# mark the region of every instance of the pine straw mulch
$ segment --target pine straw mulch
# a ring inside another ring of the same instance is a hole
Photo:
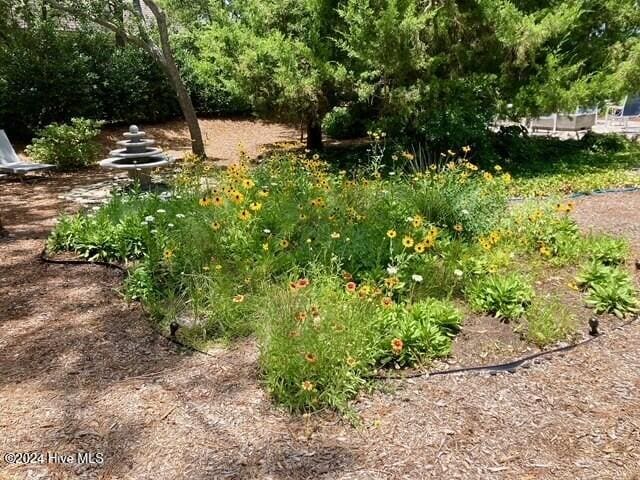
[[[256,346],[249,340],[204,355],[183,353],[154,332],[137,305],[127,305],[117,293],[122,274],[99,266],[42,265],[37,257],[59,211],[75,208],[57,197],[71,186],[103,180],[103,173],[90,172],[22,184],[0,180],[0,202],[11,237],[0,242],[0,452],[43,451],[62,453],[88,451],[104,453],[104,465],[47,465],[13,466],[0,462],[0,479],[71,478],[131,479],[403,479],[432,478],[477,479],[640,479],[640,323],[635,323],[570,352],[534,364],[513,374],[467,374],[386,382],[375,394],[363,395],[356,407],[362,422],[356,428],[327,411],[307,417],[291,416],[273,406],[260,386]],[[624,234],[640,248],[640,192],[580,198],[575,216],[584,227]]]

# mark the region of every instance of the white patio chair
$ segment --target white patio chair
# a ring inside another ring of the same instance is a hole
[[[33,163],[23,161],[16,153],[7,136],[4,130],[0,130],[0,173],[7,173],[21,176],[29,172],[54,168],[54,165]]]

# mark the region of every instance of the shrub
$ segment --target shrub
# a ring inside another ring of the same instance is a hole
[[[383,315],[381,334],[382,343],[380,351],[382,355],[379,361],[382,365],[392,364],[402,366],[414,366],[423,362],[428,359],[445,356],[451,352],[451,340],[460,330],[461,315],[449,302],[432,299],[427,299],[408,306],[398,306],[391,309]]]
[[[575,333],[577,325],[575,316],[571,312],[557,297],[550,299],[535,299],[528,308],[523,321],[516,329],[529,341],[541,347],[566,339]]]
[[[511,274],[506,276],[496,275],[488,276],[477,280],[472,284],[467,293],[471,305],[475,310],[494,314],[496,318],[512,319],[516,319],[522,316],[531,302],[534,296],[533,288],[519,274]]]
[[[607,236],[602,236],[592,239],[588,248],[588,253],[590,258],[606,266],[617,265],[624,264],[630,252],[628,243],[623,239],[614,238]]]
[[[598,313],[612,313],[619,317],[623,317],[630,313],[637,313],[639,304],[633,281],[628,273],[619,267],[603,265],[597,261],[592,261],[584,265],[576,280],[577,284],[587,290],[586,303]]]
[[[32,144],[27,147],[27,153],[35,160],[42,163],[49,163],[55,165],[62,170],[70,170],[90,165],[98,159],[101,149],[100,145],[96,142],[96,138],[100,132],[101,122],[79,118],[73,118],[70,124],[63,124],[53,123],[38,132],[39,137],[33,140]]]
[[[72,117],[81,117],[128,122],[156,122],[177,116],[180,112],[175,94],[164,74],[147,53],[135,46],[115,47],[113,35],[85,31],[63,32],[54,24],[43,22],[32,28],[16,29],[6,42],[0,43],[0,122],[13,138],[25,138],[51,122],[69,122]]]
[[[339,106],[330,111],[323,119],[322,127],[326,135],[335,139],[344,139],[357,138],[362,136],[366,133],[366,128],[362,116],[352,111],[353,107]]]

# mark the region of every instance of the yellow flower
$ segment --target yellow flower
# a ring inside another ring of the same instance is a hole
[[[539,250],[542,255],[548,257],[552,255],[552,251],[548,246],[544,245],[542,245]]]
[[[385,286],[390,289],[397,285],[399,282],[399,281],[398,277],[394,276],[393,276],[386,278],[384,281]]]
[[[403,245],[405,248],[409,248],[413,247],[414,243],[414,239],[409,236],[405,236],[402,241]]]
[[[246,210],[241,210],[243,211],[239,213],[239,218],[244,221],[248,221],[251,217],[251,213],[248,210],[244,209]]]
[[[393,300],[389,297],[383,297],[381,300],[381,305],[385,308],[389,308],[393,306]]]
[[[205,207],[211,205],[211,199],[207,198],[208,197],[204,197],[199,200],[200,207],[201,206]]]
[[[332,232],[334,233],[331,233],[331,238],[334,239],[339,239],[340,237],[340,233],[336,232]]]
[[[252,202],[249,207],[250,209],[254,211],[258,211],[261,210],[262,206],[263,205],[259,202]]]
[[[234,296],[232,300],[235,303],[241,303],[243,302],[245,298],[244,295],[239,294],[235,296]]]
[[[214,230],[219,230],[221,228],[221,224],[218,222],[215,222],[211,223],[211,228]]]
[[[256,184],[250,179],[245,179],[242,181],[242,185],[247,189],[253,188],[252,187]]]
[[[269,250],[269,246],[268,242],[266,242],[262,244],[262,247],[263,251],[267,251]]]
[[[501,166],[500,165],[496,165],[495,164],[494,169],[497,172],[501,172],[503,170]]]
[[[423,218],[419,215],[415,215],[412,219],[412,224],[414,228],[420,228],[423,224]]]
[[[402,156],[406,159],[408,160],[412,160],[414,159],[414,155],[410,153],[405,151],[406,152],[402,152]]]
[[[289,244],[288,240],[284,239],[280,241],[279,244],[283,249],[287,248],[289,245]]]
[[[492,181],[493,179],[493,175],[489,172],[484,172],[483,175],[484,179],[488,181]]]
[[[307,362],[312,364],[317,362],[317,357],[315,354],[311,353],[306,353],[304,358]]]
[[[414,247],[415,252],[420,254],[425,252],[426,248],[426,247],[423,242],[416,244]]]
[[[230,193],[230,197],[233,202],[237,204],[241,204],[244,200],[244,196],[241,192],[237,191],[233,191],[231,192]]]
[[[267,189],[263,188],[258,194],[259,196],[265,198],[269,196],[269,191]]]
[[[388,230],[386,234],[388,238],[392,239],[396,237],[397,236],[397,232],[395,230],[391,229],[389,230]]]
[[[352,368],[356,366],[358,363],[358,361],[354,358],[348,355],[345,361],[348,366]]]
[[[313,390],[315,387],[314,383],[310,381],[306,381],[306,380],[302,382],[301,386],[302,390],[307,391],[313,391]]]
[[[508,173],[504,173],[501,178],[505,184],[507,184],[511,183],[512,179],[511,175]]]
[[[173,259],[174,254],[173,250],[169,249],[166,249],[168,250],[165,250],[163,255],[165,260],[167,261],[171,261],[172,257]]]
[[[222,265],[220,264],[216,264],[214,268],[219,271],[220,270],[222,270]]]
[[[467,146],[462,147],[462,149],[465,154],[470,152],[471,151],[471,147],[467,145]]]
[[[428,249],[432,248],[435,244],[435,239],[431,238],[433,237],[427,236],[421,243],[426,247],[424,248]]]
[[[458,223],[453,226],[453,228],[454,230],[459,233],[463,231],[464,229],[464,227],[460,224]]]
[[[212,201],[214,206],[221,206],[224,204],[224,200],[222,197],[218,196],[215,196]]]

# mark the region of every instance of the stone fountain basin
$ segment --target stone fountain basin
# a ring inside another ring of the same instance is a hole
[[[136,141],[132,140],[123,140],[116,142],[117,144],[122,146],[125,147],[127,146],[136,148],[137,147],[148,147],[154,144],[156,142],[153,140],[147,139],[149,140],[140,140]]]
[[[111,168],[128,170],[145,169],[152,169],[170,164],[174,160],[169,157],[163,156],[154,158],[146,156],[138,160],[133,160],[129,158],[109,158],[99,162],[100,167]]]
[[[110,156],[133,159],[140,158],[151,157],[156,156],[162,153],[162,149],[158,148],[147,148],[141,152],[127,152],[126,147],[121,149],[116,149],[109,152]]]

